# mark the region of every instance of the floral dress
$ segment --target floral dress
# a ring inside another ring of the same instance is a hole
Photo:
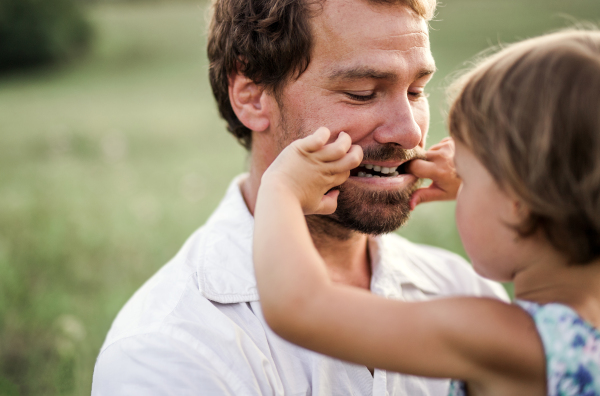
[[[600,331],[585,321],[572,309],[564,305],[554,303],[543,305],[525,301],[517,301],[517,304],[527,311],[533,318],[544,347],[547,363],[547,380],[548,396],[600,396]],[[467,396],[466,387],[463,381],[451,381],[449,396]]]

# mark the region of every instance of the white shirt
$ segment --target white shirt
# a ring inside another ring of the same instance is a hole
[[[304,396],[309,395],[446,396],[448,388],[448,380],[418,378],[376,369],[373,377],[366,367],[341,361],[296,346],[275,335],[266,324],[261,311],[252,262],[253,219],[239,190],[239,176],[230,186],[222,202],[207,222],[189,238],[177,255],[140,288],[118,314],[102,347],[95,366],[92,389],[92,396],[147,395],[277,395]],[[450,295],[490,296],[508,300],[501,285],[480,278],[461,257],[441,249],[414,244],[394,234],[369,239],[372,267],[371,292],[390,298],[409,301],[425,300]]]

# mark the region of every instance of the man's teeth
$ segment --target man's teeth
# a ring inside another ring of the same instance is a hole
[[[386,175],[389,177],[399,176],[399,172],[397,172],[398,167],[382,167],[377,165],[369,164],[365,164],[360,166],[372,171],[382,173],[380,174]],[[376,175],[362,171],[359,171],[357,174],[358,177],[375,178],[380,178],[380,175]]]

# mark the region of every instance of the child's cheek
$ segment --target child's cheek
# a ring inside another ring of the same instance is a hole
[[[478,257],[477,247],[480,245],[477,240],[477,234],[478,236],[476,213],[474,213],[474,207],[476,206],[476,202],[470,202],[468,191],[462,185],[458,192],[457,196],[456,211],[455,215],[457,227],[464,249],[472,262],[477,261]]]

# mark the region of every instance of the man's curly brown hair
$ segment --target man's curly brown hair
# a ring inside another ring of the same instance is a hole
[[[211,85],[221,116],[226,120],[228,129],[246,149],[250,150],[252,139],[251,131],[239,121],[231,106],[228,89],[229,79],[233,73],[239,72],[277,96],[290,77],[301,75],[309,65],[313,43],[310,20],[325,0],[215,0],[209,31],[208,44],[208,57],[210,62],[209,75]],[[380,4],[397,4],[409,7],[418,15],[428,21],[433,17],[436,6],[436,0],[356,0]]]

